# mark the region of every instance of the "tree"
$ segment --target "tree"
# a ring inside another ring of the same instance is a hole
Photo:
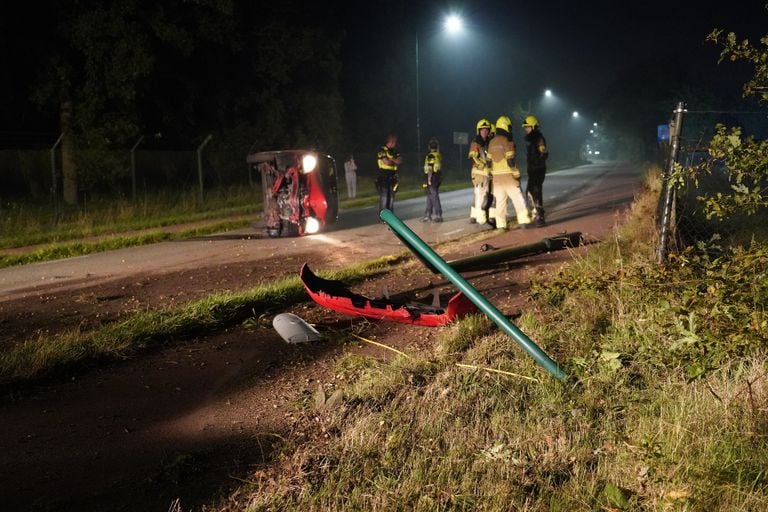
[[[34,101],[45,110],[62,112],[62,152],[73,156],[63,161],[66,203],[76,204],[78,183],[115,184],[127,168],[121,156],[142,134],[160,132],[191,142],[212,131],[224,150],[230,152],[240,168],[249,146],[273,149],[308,145],[327,150],[339,141],[342,104],[338,89],[338,36],[326,33],[313,16],[321,7],[303,6],[297,1],[284,0],[278,6],[244,0],[161,0],[150,5],[136,0],[82,0],[74,2],[61,0],[55,13],[57,21],[55,37],[47,43],[49,57],[35,86]]]
[[[723,164],[728,171],[728,178],[731,184],[730,193],[719,192],[713,195],[706,195],[701,198],[705,204],[708,217],[722,218],[737,213],[751,215],[768,205],[768,140],[757,141],[753,136],[743,137],[741,126],[728,127],[719,123],[709,146],[709,153],[716,159],[705,169],[710,173],[716,164]],[[739,41],[733,32],[724,35],[723,30],[717,28],[706,39],[723,46],[719,61],[728,60],[732,62],[744,60],[754,66],[754,75],[743,85],[743,97],[757,97],[759,102],[764,103],[768,102],[768,35],[760,38],[760,46],[754,46],[747,39]]]

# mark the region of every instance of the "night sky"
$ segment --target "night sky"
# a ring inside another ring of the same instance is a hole
[[[578,110],[585,120],[601,120],[608,105],[631,101],[634,93],[627,84],[654,83],[689,81],[697,87],[705,89],[722,102],[739,100],[743,83],[751,74],[750,68],[742,63],[717,63],[720,48],[703,40],[714,28],[723,28],[755,43],[768,32],[768,14],[765,1],[715,2],[709,5],[699,1],[662,2],[655,0],[640,2],[603,1],[583,2],[514,1],[456,2],[416,2],[396,0],[388,2],[326,2],[304,5],[305,17],[293,17],[296,31],[315,23],[340,36],[340,91],[346,111],[348,129],[355,132],[370,131],[372,140],[391,130],[400,130],[404,147],[415,146],[413,123],[415,116],[416,39],[419,44],[418,88],[423,143],[433,134],[446,138],[455,130],[472,132],[477,119],[515,113],[515,108],[530,106],[533,113],[546,117],[546,109],[559,108],[562,115]],[[46,60],[36,47],[39,32],[55,30],[57,20],[37,13],[37,7],[25,4],[4,10],[0,17],[4,55],[2,87],[3,94],[0,133],[56,132],[49,124],[53,118],[32,110],[27,84]],[[388,62],[387,72],[395,84],[399,114],[390,122],[367,111],[386,85],[371,71]],[[249,5],[254,24],[281,13],[283,3],[257,1]],[[460,14],[465,23],[464,33],[448,38],[441,25],[448,13]],[[551,88],[558,103],[541,104],[543,90]],[[554,112],[549,123],[557,123]],[[674,104],[670,93],[669,111]]]
[[[717,63],[720,48],[704,39],[714,28],[723,28],[755,43],[768,32],[768,13],[765,2],[715,2],[711,5],[693,1],[665,2],[652,0],[643,2],[596,1],[590,2],[531,2],[497,1],[458,3],[434,2],[402,7],[372,8],[367,12],[351,9],[344,22],[350,29],[351,48],[345,48],[351,54],[370,51],[369,43],[384,26],[392,28],[394,34],[419,33],[422,122],[427,131],[436,130],[435,117],[454,127],[470,127],[478,115],[494,117],[516,105],[549,108],[540,102],[543,90],[550,87],[567,113],[576,110],[588,118],[597,119],[609,96],[625,87],[622,81],[664,81],[670,65],[676,75],[684,75],[721,97],[740,98],[742,84],[751,74],[750,68],[741,63]],[[442,30],[442,19],[449,12],[460,13],[465,23],[465,33],[449,38]],[[407,68],[402,71],[405,83],[412,80],[413,72]]]

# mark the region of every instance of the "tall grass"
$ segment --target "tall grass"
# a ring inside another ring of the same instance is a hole
[[[344,405],[332,413],[314,413],[325,423],[325,431],[337,433],[328,442],[300,446],[241,492],[234,508],[256,510],[549,510],[564,511],[619,510],[768,511],[768,315],[765,308],[768,297],[768,246],[755,243],[746,252],[725,252],[718,258],[692,253],[667,268],[655,265],[651,232],[658,187],[654,185],[635,203],[631,220],[608,242],[535,286],[528,309],[519,322],[520,328],[558,360],[574,378],[568,385],[550,378],[508,338],[474,317],[446,329],[435,353],[410,354],[387,363],[371,359],[340,362],[335,372],[343,377]],[[506,375],[481,368],[505,369]]]
[[[77,207],[63,208],[57,217],[50,204],[12,203],[4,204],[0,210],[0,249],[66,241],[79,238],[173,225],[177,224],[239,215],[252,214],[259,211],[261,200],[260,189],[243,186],[223,187],[207,191],[203,203],[198,200],[198,191],[192,189],[175,192],[163,192],[143,195],[135,202],[128,198],[97,198],[91,201],[84,201]]]

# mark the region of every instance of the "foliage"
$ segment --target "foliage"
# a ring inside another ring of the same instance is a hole
[[[707,41],[713,42],[723,47],[720,56],[720,61],[727,60],[734,62],[741,60],[745,60],[754,66],[754,75],[744,86],[744,96],[759,95],[763,101],[768,101],[768,58],[768,35],[764,36],[759,40],[762,47],[755,46],[746,39],[739,41],[736,34],[732,32],[726,33],[721,29],[717,29],[708,34]]]
[[[757,141],[752,137],[743,137],[741,127],[727,127],[719,123],[716,127],[716,132],[710,143],[709,152],[713,159],[705,170],[710,173],[715,172],[724,167],[730,183],[730,191],[713,193],[702,196],[708,218],[716,217],[723,218],[736,213],[751,215],[756,213],[768,205],[768,141]],[[754,46],[748,40],[738,41],[736,34],[731,32],[725,35],[723,30],[717,28],[706,39],[722,46],[720,61],[727,60],[732,62],[745,60],[754,66],[754,75],[744,86],[743,93],[745,97],[756,96],[763,102],[768,101],[768,43],[768,35],[760,39],[760,46]],[[692,169],[689,172],[695,180],[698,169]]]
[[[707,168],[707,172],[717,172],[717,166],[722,165],[727,171],[728,179],[731,187],[729,193],[717,192],[712,195],[706,195],[699,197],[704,203],[708,218],[717,217],[721,219],[736,214],[753,215],[768,205],[768,140],[758,141],[751,137],[742,138],[741,127],[733,127],[729,129],[722,125],[716,125],[716,134],[710,143],[709,152],[715,159]]]

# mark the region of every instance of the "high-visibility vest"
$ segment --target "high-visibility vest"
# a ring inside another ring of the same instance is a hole
[[[398,168],[397,164],[392,164],[385,162],[385,159],[389,159],[394,160],[400,156],[399,151],[395,148],[390,148],[385,145],[380,148],[380,149],[377,155],[378,167],[381,170],[391,171],[396,172]]]
[[[436,150],[432,150],[426,154],[424,165],[424,173],[428,174],[430,170],[434,173],[438,173],[441,169],[441,165],[442,157],[440,152]]]

